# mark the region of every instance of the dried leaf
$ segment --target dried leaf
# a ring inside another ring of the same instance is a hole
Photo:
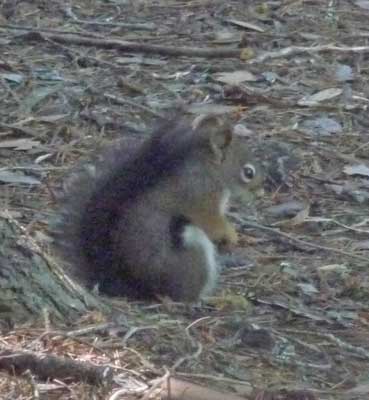
[[[362,383],[351,389],[346,392],[348,394],[361,395],[368,395],[369,393],[369,383]],[[369,8],[369,3],[368,5],[368,10]]]
[[[252,30],[262,33],[266,31],[261,27],[255,24],[243,21],[232,19],[226,19],[226,22],[244,28]]]
[[[15,173],[7,171],[0,171],[0,181],[4,183],[26,184],[33,185],[37,185],[42,183],[37,179],[33,177],[27,176],[23,174],[19,173]]]
[[[319,292],[319,291],[316,287],[309,283],[297,283],[297,287],[299,287],[304,294],[310,296],[314,294],[320,293]]]
[[[333,191],[339,196],[346,196],[361,204],[362,204],[366,203],[369,199],[369,192],[360,188],[361,187],[354,183],[356,182],[347,182],[343,185],[331,184],[326,184],[325,186]]]
[[[194,103],[189,107],[188,111],[193,114],[211,114],[220,115],[235,112],[240,109],[239,108],[235,106],[231,106],[219,104],[198,104]]]
[[[219,73],[212,75],[213,79],[214,79],[221,82],[232,85],[236,85],[246,81],[250,81],[254,82],[258,80],[258,79],[255,75],[250,72],[246,70],[238,70],[240,71],[227,72]]]
[[[68,117],[68,114],[56,114],[52,115],[47,115],[40,117],[34,119],[38,122],[51,122],[49,123],[56,122],[62,120],[67,117]]]
[[[348,65],[340,64],[336,67],[334,74],[335,72],[335,79],[340,82],[352,81],[354,77],[352,68]]]
[[[290,218],[295,216],[300,212],[304,210],[306,206],[304,203],[297,201],[287,201],[287,202],[273,206],[269,207],[265,210],[266,213],[272,216],[282,218],[280,217],[286,218]]]
[[[355,5],[366,10],[369,10],[369,0],[357,0],[355,3]]]
[[[299,128],[301,130],[308,134],[311,134],[319,136],[329,136],[333,134],[338,134],[342,132],[342,127],[337,121],[332,118],[326,117],[319,117],[321,118],[309,119],[302,122]]]
[[[352,247],[354,251],[355,250],[369,250],[369,240],[365,240],[361,241],[354,243]]]
[[[220,44],[224,44],[237,42],[237,44],[240,40],[240,35],[228,30],[223,30],[215,32],[215,38],[213,41],[213,43]]]
[[[27,150],[31,149],[40,145],[40,142],[32,139],[26,138],[20,138],[22,139],[18,139],[3,141],[0,142],[0,148],[13,148],[16,150]]]
[[[346,265],[344,264],[329,264],[319,267],[318,268],[318,272],[328,273],[333,272],[337,272],[341,274],[343,273],[347,273],[348,271],[348,269]]]
[[[39,68],[34,70],[34,76],[38,79],[48,81],[64,81],[64,78],[60,75],[59,71],[55,70],[51,70],[46,68]]]
[[[251,306],[250,302],[245,298],[245,296],[234,294],[228,294],[228,293],[223,296],[215,299],[214,303],[218,309],[223,310],[243,310],[245,311],[250,310]]]
[[[19,84],[23,82],[24,78],[24,76],[20,74],[12,73],[2,73],[1,75],[0,73],[0,77],[12,83],[16,83]]]
[[[57,85],[49,87],[39,87],[34,89],[24,100],[22,104],[22,107],[27,111],[35,109],[39,104],[49,97],[55,94],[60,92],[61,86]]]
[[[316,93],[312,95],[303,97],[302,99],[297,102],[301,106],[312,106],[316,105],[321,102],[325,101],[330,100],[337,97],[342,94],[342,89],[338,88],[329,88]]]
[[[244,47],[246,48],[242,48],[240,55],[240,59],[244,61],[250,60],[251,59],[255,56],[255,52],[252,48],[248,47]]]
[[[279,78],[279,75],[277,73],[270,71],[266,71],[261,74],[267,82],[272,84],[276,82]]]
[[[344,173],[351,176],[354,175],[358,175],[366,177],[369,177],[369,167],[363,164],[356,164],[358,165],[346,166],[342,169]]]
[[[253,131],[246,127],[245,125],[241,124],[236,124],[233,129],[234,134],[238,135],[239,136],[245,137],[249,137],[253,135]]]
[[[168,62],[165,60],[163,60],[151,58],[139,56],[134,56],[130,57],[126,56],[128,57],[118,57],[114,59],[114,62],[121,65],[131,64],[150,65],[166,65]]]
[[[300,225],[304,223],[305,223],[309,216],[310,210],[310,205],[305,205],[305,208],[300,211],[292,218],[288,220],[282,221],[275,224],[276,226],[280,226],[291,227]]]
[[[36,158],[34,162],[37,164],[39,164],[45,160],[50,158],[54,154],[50,153],[48,153],[46,154],[40,155],[40,156]]]
[[[335,320],[339,323],[346,324],[350,324],[352,320],[357,320],[358,316],[357,312],[353,311],[337,310],[328,310],[326,314],[334,320]]]

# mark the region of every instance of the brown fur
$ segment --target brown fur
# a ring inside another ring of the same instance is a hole
[[[234,244],[237,239],[236,231],[223,214],[220,205],[224,193],[229,190],[231,194],[247,191],[247,187],[239,182],[239,170],[243,164],[250,161],[247,145],[233,135],[228,125],[218,118],[208,116],[194,129],[182,120],[176,123],[169,121],[161,126],[141,145],[132,146],[127,150],[123,146],[111,152],[111,161],[104,159],[97,167],[103,167],[96,175],[78,173],[74,182],[66,193],[63,217],[59,226],[60,237],[59,242],[70,256],[73,267],[89,286],[98,284],[101,291],[111,295],[125,295],[137,297],[150,297],[158,294],[167,295],[176,300],[194,301],[200,297],[209,280],[208,261],[204,248],[195,244],[186,245],[183,238],[186,228],[192,226],[201,228],[200,236],[216,241],[223,240]]]

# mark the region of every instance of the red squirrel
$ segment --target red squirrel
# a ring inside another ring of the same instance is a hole
[[[212,116],[203,116],[190,123],[171,120],[161,125],[145,142],[126,148],[118,146],[111,151],[113,158],[101,160],[102,170],[96,172],[96,168],[90,167],[90,172],[75,174],[63,199],[64,207],[59,227],[60,236],[59,243],[70,260],[72,267],[89,287],[98,285],[100,292],[110,295],[140,298],[167,296],[176,301],[194,302],[210,294],[215,288],[219,271],[216,242],[237,243],[237,232],[225,215],[231,198],[240,198],[259,187],[261,182],[261,172],[251,156],[246,139],[234,133],[231,126],[220,117]]]

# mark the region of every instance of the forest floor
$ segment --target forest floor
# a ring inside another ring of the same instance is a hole
[[[155,121],[178,104],[185,104],[191,114],[218,113],[233,119],[243,131],[254,135],[268,176],[266,194],[248,213],[231,211],[238,223],[241,239],[232,264],[225,269],[217,293],[203,305],[190,309],[176,304],[135,303],[114,299],[117,312],[113,320],[94,311],[67,326],[21,325],[0,336],[2,344],[114,367],[121,378],[104,388],[77,382],[67,385],[59,380],[44,382],[32,376],[0,375],[0,399],[22,400],[27,398],[108,399],[119,389],[124,394],[149,393],[153,379],[171,375],[249,399],[302,399],[349,400],[369,398],[369,67],[369,0],[353,1],[292,0],[262,1],[179,0],[135,1],[131,0],[21,1],[0,1],[0,165],[1,201],[10,214],[39,242],[46,240],[48,220],[57,212],[52,194],[74,164],[107,143],[124,136],[148,134]]]

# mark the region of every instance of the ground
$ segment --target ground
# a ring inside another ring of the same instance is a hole
[[[0,174],[2,206],[39,242],[47,240],[47,222],[57,212],[53,194],[60,186],[64,175],[80,159],[88,156],[104,144],[126,135],[147,134],[156,120],[181,103],[192,113],[215,112],[229,117],[258,143],[261,163],[266,164],[267,182],[266,192],[249,213],[231,210],[240,232],[240,244],[224,272],[218,292],[205,304],[191,309],[173,304],[147,304],[117,301],[114,321],[94,312],[67,326],[53,326],[46,318],[43,326],[30,322],[0,335],[3,345],[118,367],[121,379],[104,389],[77,382],[67,386],[58,380],[45,384],[28,374],[23,378],[1,374],[0,384],[3,399],[47,398],[109,398],[117,389],[126,387],[137,393],[147,391],[151,379],[165,376],[167,370],[179,377],[250,399],[367,399],[369,392],[369,311],[369,223],[368,44],[369,1],[282,1],[128,1],[77,0],[73,2],[19,1],[0,1],[0,78],[1,96],[0,119]],[[274,160],[271,168],[266,159]]]

